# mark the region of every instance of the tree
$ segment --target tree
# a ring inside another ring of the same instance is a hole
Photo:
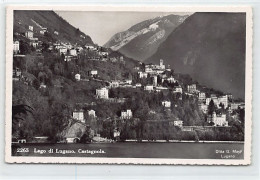
[[[216,107],[213,100],[211,100],[208,107],[208,114],[210,115],[214,114],[213,113],[216,109]]]

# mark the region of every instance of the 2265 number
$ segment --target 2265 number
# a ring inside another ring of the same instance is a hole
[[[17,152],[21,152],[19,153],[24,152],[29,152],[29,148],[17,148]]]

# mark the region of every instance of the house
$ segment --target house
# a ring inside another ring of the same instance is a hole
[[[33,26],[29,25],[28,28],[30,31],[33,31]]]
[[[152,68],[148,66],[148,68],[146,65],[145,70],[145,72],[148,73],[152,73],[153,71],[153,69]]]
[[[38,41],[30,41],[30,45],[34,47],[35,48],[37,48],[38,44],[39,46]]]
[[[192,84],[187,86],[188,93],[195,93],[197,91],[196,86],[196,84]]]
[[[90,117],[94,117],[95,119],[96,115],[94,110],[89,110],[88,113],[89,118]]]
[[[91,45],[86,45],[86,47],[85,45],[86,49],[94,51],[92,50],[95,50],[95,47]]]
[[[212,112],[214,113],[207,118],[208,123],[209,123],[213,122],[214,124],[214,126],[228,126],[228,122],[226,120],[226,115],[224,114],[217,115],[216,112]]]
[[[33,32],[31,31],[26,31],[25,33],[25,37],[29,39],[33,38]]]
[[[142,86],[141,83],[137,83],[135,86],[138,88],[140,88]]]
[[[172,77],[167,78],[167,81],[170,83],[175,83],[176,82],[175,78],[171,76]]]
[[[206,94],[204,92],[200,92],[198,95],[198,98],[200,102],[202,102],[206,101]]]
[[[65,55],[64,60],[65,61],[69,62],[70,61],[72,60],[72,56],[68,55]]]
[[[112,81],[111,83],[110,81],[110,86],[111,88],[115,88],[119,87],[119,81]]]
[[[43,83],[41,83],[39,88],[42,89],[46,89],[48,87]]]
[[[97,70],[91,70],[90,72],[89,70],[89,75],[93,77],[96,76],[97,76],[98,72]]]
[[[100,51],[99,54],[101,56],[108,56],[108,52]]]
[[[181,127],[183,126],[183,121],[181,120],[175,120],[174,122],[174,126]]]
[[[75,74],[75,79],[76,81],[80,81],[80,74]]]
[[[131,119],[133,116],[132,111],[129,109],[125,110],[127,111],[121,111],[121,117],[119,118],[124,119]]]
[[[160,63],[159,66],[160,64],[160,69],[164,69],[163,70],[165,69],[165,65],[163,63],[163,59],[160,59]]]
[[[59,32],[58,31],[54,31],[54,34],[58,36],[59,34]]]
[[[223,104],[225,109],[228,107],[228,96],[226,95],[222,96],[221,95],[218,99],[219,103],[218,101],[219,104]]]
[[[63,54],[65,54],[63,55],[67,54],[67,48],[63,47],[64,48],[59,48],[59,51],[60,55]]]
[[[20,46],[19,41],[14,41],[13,44],[13,53],[15,54],[19,53],[20,49],[19,48]]]
[[[182,95],[182,87],[181,86],[177,86],[177,88],[176,86],[173,92],[176,93],[181,93]]]
[[[114,138],[119,137],[120,137],[120,131],[119,131],[116,129],[114,129],[113,134]]]
[[[131,79],[127,79],[126,81],[125,79],[125,83],[130,85],[131,83],[132,85],[132,80]]]
[[[171,102],[169,101],[164,100],[166,101],[162,101],[162,105],[167,108],[170,108],[171,106]]]
[[[148,74],[145,72],[140,71],[138,72],[139,78],[147,78]]]
[[[144,88],[144,90],[149,91],[153,91],[153,85],[146,85]]]
[[[44,35],[45,33],[45,31],[41,30],[39,31],[41,35]]]
[[[96,94],[97,98],[104,99],[108,99],[108,89],[104,87],[105,88],[96,89]]]
[[[77,110],[73,111],[73,119],[75,119],[82,122],[83,123],[85,123],[84,117],[84,113],[83,110]]]
[[[77,52],[76,49],[70,49],[70,55],[73,56],[77,56]]]

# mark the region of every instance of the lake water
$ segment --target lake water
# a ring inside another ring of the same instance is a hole
[[[128,142],[120,142],[116,143],[103,143],[81,144],[16,144],[12,147],[14,156],[33,156],[74,157],[96,157],[135,158],[170,158],[193,159],[243,159],[244,155],[244,143],[190,143],[192,142],[186,143],[182,142],[174,143],[153,143],[149,142],[145,143]],[[18,152],[20,151],[27,151],[25,152]]]

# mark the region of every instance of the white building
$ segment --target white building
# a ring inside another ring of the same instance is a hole
[[[76,81],[80,81],[80,74],[76,74],[75,77]]]
[[[31,31],[33,31],[33,26],[30,26],[29,24],[28,29]]]
[[[89,110],[88,113],[89,118],[90,117],[94,117],[95,119],[96,115],[94,110]]]
[[[175,83],[176,82],[175,78],[171,76],[172,77],[167,78],[167,81],[170,83]]]
[[[110,83],[110,87],[112,88],[116,88],[119,87],[119,81],[111,81]]]
[[[140,71],[138,72],[139,78],[147,78],[148,74],[145,72]]]
[[[164,100],[166,101],[162,101],[162,105],[167,108],[170,108],[171,106],[171,102],[169,101]]]
[[[73,113],[73,118],[82,122],[82,123],[86,122],[84,120],[84,115],[83,110],[76,111],[76,109]]]
[[[207,119],[209,123],[212,122],[214,123],[214,126],[228,126],[228,122],[226,120],[226,116],[225,114],[217,115],[216,112],[213,112],[212,116],[208,117]]]
[[[204,92],[200,92],[198,95],[199,102],[200,101],[204,101],[202,102],[206,101],[206,94]]]
[[[160,59],[160,67],[161,69],[165,69],[165,65],[163,63],[163,59]]]
[[[115,129],[113,132],[113,136],[116,137],[120,137],[120,131],[119,131]]]
[[[142,86],[141,83],[137,83],[135,86],[138,88],[140,88]]]
[[[41,35],[44,35],[45,31],[43,30],[41,30],[39,31]]]
[[[33,38],[33,32],[31,31],[26,31],[25,33],[25,37],[29,39]]]
[[[126,81],[125,79],[125,83],[129,84],[130,86],[132,84],[132,80],[131,79],[127,79]]]
[[[189,93],[195,93],[197,91],[196,86],[196,84],[191,84],[193,85],[189,85],[188,84],[187,89]]]
[[[55,36],[56,35],[59,35],[59,32],[58,31],[54,31]]]
[[[181,93],[182,95],[183,90],[182,92],[182,87],[180,86],[176,86],[178,87],[175,87],[174,93]]]
[[[225,109],[228,107],[228,97],[229,96],[225,95],[223,96],[222,96],[218,98],[219,104],[223,104]]]
[[[104,87],[105,88],[98,89],[96,90],[96,94],[97,98],[106,99],[108,99],[108,89]]]
[[[183,125],[183,121],[179,120],[175,120],[174,122],[174,126],[182,127]]]
[[[77,52],[76,49],[70,49],[70,55],[73,56],[77,56]]]
[[[144,90],[149,91],[153,91],[153,85],[146,85],[144,88]]]
[[[13,52],[16,54],[20,51],[19,46],[19,41],[14,41],[13,44]]]
[[[59,53],[61,54],[65,54],[63,55],[67,54],[67,48],[63,47],[64,48],[59,48]]]
[[[96,76],[98,73],[98,71],[96,70],[92,70],[89,72],[90,76]]]
[[[119,118],[124,119],[131,119],[133,116],[132,111],[129,109],[125,110],[127,111],[121,111],[121,117]]]

